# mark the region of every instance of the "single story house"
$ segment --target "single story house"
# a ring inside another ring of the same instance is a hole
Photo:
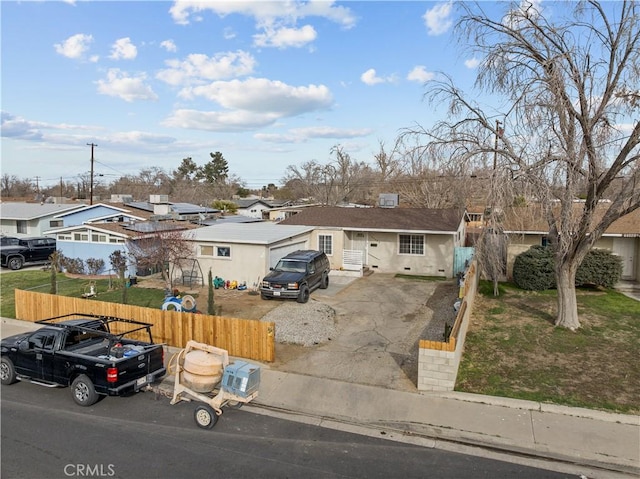
[[[45,236],[46,231],[59,225],[56,216],[64,212],[69,212],[82,207],[82,204],[33,203],[17,202],[0,202],[0,232],[3,236],[30,237]]]
[[[255,198],[251,199],[238,199],[233,201],[237,206],[237,214],[250,217],[252,218],[263,219],[263,217],[268,211],[277,206],[282,206],[282,202],[275,202],[260,198]]]
[[[622,258],[622,280],[640,280],[640,208],[614,221],[594,246],[595,249],[604,249],[612,252]],[[507,251],[507,276],[512,279],[513,264],[516,256],[527,250],[533,245],[548,245],[548,225],[534,205],[505,210],[504,231],[509,237],[509,243]],[[607,203],[601,205],[596,215],[602,215],[607,208]],[[577,202],[573,205],[576,209],[584,207],[584,202]]]
[[[332,269],[359,270],[366,268],[379,272],[435,276],[450,278],[456,274],[455,261],[456,252],[465,245],[465,215],[463,210],[455,209],[397,208],[359,208],[322,206],[306,208],[277,224],[281,226],[313,226],[310,248],[324,251],[330,259]]]
[[[290,252],[300,249],[309,249],[311,245],[310,237],[314,227],[302,226],[285,226],[267,222],[253,222],[251,223],[224,223],[198,228],[189,232],[188,239],[193,242],[194,256],[197,261],[199,271],[203,278],[203,284],[207,284],[208,272],[225,280],[236,281],[240,284],[246,283],[249,288],[258,283],[278,260]]]

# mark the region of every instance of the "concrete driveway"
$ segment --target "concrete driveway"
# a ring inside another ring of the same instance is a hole
[[[316,290],[311,297],[335,309],[338,334],[331,340],[320,345],[307,347],[278,344],[276,348],[278,361],[272,368],[282,371],[334,379],[355,383],[379,386],[397,390],[416,391],[418,343],[432,322],[435,308],[432,298],[437,290],[447,289],[443,304],[451,310],[457,289],[454,282],[420,281],[398,278],[391,274],[376,273],[359,279],[332,278],[330,288],[326,290]]]

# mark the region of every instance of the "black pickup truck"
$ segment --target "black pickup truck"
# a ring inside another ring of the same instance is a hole
[[[25,263],[40,263],[49,261],[49,257],[56,251],[56,239],[47,237],[25,238],[3,237],[0,242],[0,266],[14,270],[18,270],[22,268]]]
[[[165,375],[164,358],[164,348],[162,344],[154,344],[151,332],[151,324],[128,319],[75,313],[38,321],[43,327],[35,331],[5,338],[0,343],[0,382],[4,385],[12,384],[19,380],[31,382],[48,387],[71,386],[73,399],[79,406],[91,406],[103,396],[125,396],[143,389]],[[142,335],[148,336],[148,341],[131,339]]]

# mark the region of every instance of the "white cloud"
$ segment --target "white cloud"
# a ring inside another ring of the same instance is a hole
[[[254,44],[259,47],[275,47],[279,48],[296,47],[301,47],[313,41],[317,38],[317,33],[311,25],[306,25],[301,28],[291,28],[285,27],[277,29],[266,28],[264,33],[254,35]]]
[[[270,125],[277,121],[280,116],[267,113],[259,113],[239,110],[233,111],[202,111],[187,109],[180,109],[173,112],[173,114],[163,122],[163,126],[190,129],[195,129],[207,131],[246,131]]]
[[[160,43],[160,46],[169,52],[176,52],[177,50],[177,46],[176,46],[174,41],[170,39],[169,40],[165,40]]]
[[[279,81],[274,81],[262,78],[251,78],[243,81],[237,80],[226,82],[219,81],[206,85],[187,88],[181,92],[181,96],[185,98],[202,97],[217,103],[226,109],[247,111],[274,114],[279,117],[296,115],[320,109],[326,109],[332,104],[333,98],[328,88],[323,85],[313,85],[297,87],[291,86]]]
[[[308,17],[319,17],[328,19],[348,29],[355,24],[356,19],[347,7],[335,5],[334,1],[270,1],[220,1],[176,0],[169,11],[176,23],[181,24],[188,24],[191,15],[209,11],[222,17],[232,14],[240,14],[255,18],[257,25],[272,25],[276,23],[283,25],[295,25],[296,21]]]
[[[206,81],[227,79],[239,76],[245,76],[252,73],[256,63],[255,59],[251,54],[242,51],[221,53],[212,57],[202,54],[194,54],[188,55],[186,59],[181,61],[177,60],[170,60],[166,62],[168,69],[162,70],[155,76],[157,78],[171,85],[188,85],[194,83],[198,84]]]
[[[394,82],[398,79],[393,75],[386,77],[381,77],[377,76],[377,73],[375,69],[371,68],[362,74],[360,78],[362,82],[368,85],[373,85],[383,83],[389,83]]]
[[[452,25],[452,21],[450,17],[452,8],[452,2],[448,2],[446,3],[441,3],[426,11],[423,17],[429,35],[436,36],[445,33]]]
[[[426,70],[426,67],[420,65],[415,67],[409,72],[407,76],[407,80],[412,81],[421,82],[419,83],[424,83],[431,80],[435,77],[434,73]]]
[[[62,42],[54,45],[56,52],[68,58],[75,59],[82,59],[84,55],[89,49],[90,44],[93,42],[93,36],[84,34],[75,34]]]
[[[135,59],[137,55],[137,48],[131,41],[129,37],[125,37],[117,40],[111,47],[111,53],[109,57],[114,60],[118,60],[122,59],[129,60]]]
[[[261,78],[251,78],[244,81],[235,80],[227,82],[220,81],[205,85],[186,88],[181,92],[181,97],[189,99],[201,97],[216,103],[223,109],[218,111],[202,111],[191,109],[178,109],[162,124],[166,126],[214,131],[246,131],[275,124],[279,120],[284,117],[290,117],[330,107],[333,99],[327,87],[320,85],[312,85],[296,87],[279,82]]]
[[[106,80],[100,80],[96,82],[98,86],[98,93],[120,98],[128,102],[136,100],[157,100],[158,96],[153,91],[150,86],[145,84],[146,74],[140,74],[136,76],[130,76],[126,73],[118,69],[109,69]]]
[[[480,63],[480,60],[474,57],[474,58],[469,59],[464,61],[465,66],[470,69],[474,69],[477,68]]]

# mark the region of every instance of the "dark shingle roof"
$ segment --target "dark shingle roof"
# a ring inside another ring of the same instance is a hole
[[[331,227],[367,230],[417,231],[452,232],[457,231],[463,216],[464,211],[456,209],[397,208],[354,208],[332,207],[314,207],[307,208],[279,223],[285,225],[304,225],[322,227]]]

